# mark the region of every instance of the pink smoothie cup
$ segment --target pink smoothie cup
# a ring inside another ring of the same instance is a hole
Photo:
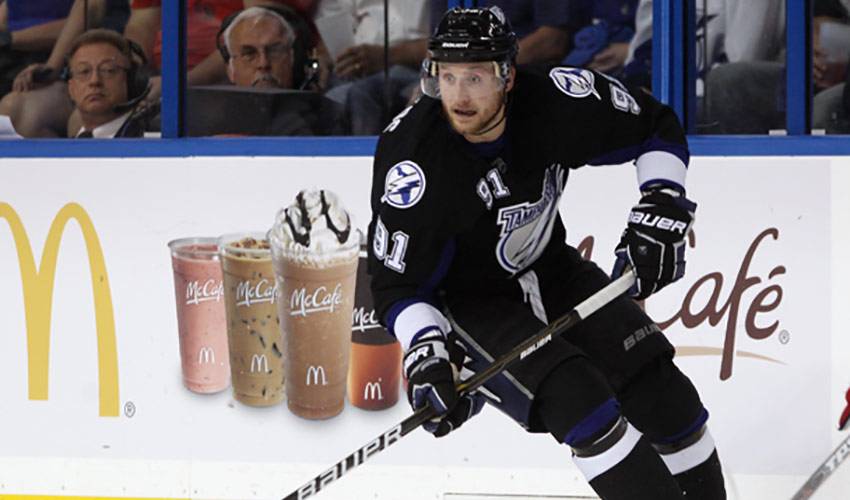
[[[230,385],[230,373],[226,318],[221,269],[216,238],[183,238],[168,242],[172,258],[183,383],[191,391],[204,394],[220,392]]]

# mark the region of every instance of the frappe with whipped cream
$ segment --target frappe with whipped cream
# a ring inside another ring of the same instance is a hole
[[[224,285],[232,384],[235,399],[250,406],[270,406],[282,402],[284,376],[282,346],[276,306],[278,292],[273,274],[268,240],[263,233],[243,233],[222,236],[219,240]]]
[[[275,277],[280,293],[278,309],[283,340],[285,387],[288,408],[296,415],[310,419],[325,419],[339,414],[344,406],[350,346],[351,322],[354,300],[360,233],[353,225],[351,217],[334,194],[328,191],[312,189],[300,191],[292,204],[280,210],[269,233]]]

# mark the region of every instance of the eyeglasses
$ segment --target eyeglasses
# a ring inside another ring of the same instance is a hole
[[[80,64],[70,69],[70,78],[83,82],[88,81],[96,71],[99,78],[106,80],[113,80],[122,72],[128,72],[129,68],[124,67],[114,62],[106,61],[97,65],[96,69],[88,64]]]
[[[292,45],[283,42],[279,42],[262,47],[247,45],[242,46],[239,54],[235,54],[234,57],[242,60],[247,63],[255,63],[259,58],[261,53],[264,54],[267,60],[279,59],[289,55]]]

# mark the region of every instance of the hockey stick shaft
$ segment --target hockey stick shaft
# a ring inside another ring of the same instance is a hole
[[[627,270],[623,275],[579,304],[569,312],[551,323],[536,334],[528,338],[497,359],[486,368],[458,385],[459,394],[464,395],[474,391],[515,361],[523,359],[538,349],[550,342],[553,337],[563,333],[628,290],[635,281],[634,271]],[[416,410],[413,414],[357,450],[288,495],[282,500],[301,500],[313,496],[346,473],[396,442],[424,423],[437,415],[431,406],[427,406]]]
[[[827,458],[809,478],[806,482],[797,492],[792,498],[792,500],[805,500],[811,497],[820,486],[850,454],[850,435],[843,442],[839,444]]]

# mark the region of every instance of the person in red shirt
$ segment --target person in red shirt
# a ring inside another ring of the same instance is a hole
[[[187,44],[186,48],[187,66],[190,71],[216,50],[215,38],[222,21],[230,15],[255,2],[239,0],[187,0]],[[162,32],[158,29],[151,30],[147,28],[155,24],[158,28],[161,20],[161,0],[132,0],[132,16],[124,34],[133,39],[144,48],[152,64],[158,70],[160,69],[162,48]]]

